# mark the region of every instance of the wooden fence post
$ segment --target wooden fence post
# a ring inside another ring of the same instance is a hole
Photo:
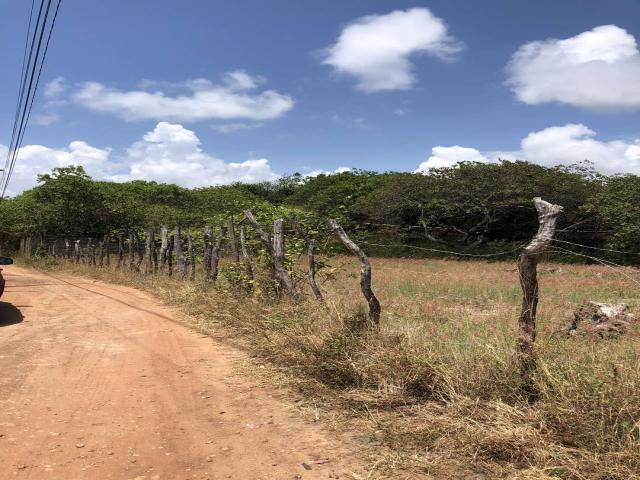
[[[68,238],[66,238],[64,239],[65,249],[65,257],[67,260],[71,259],[70,242]]]
[[[100,241],[98,244],[98,263],[99,267],[103,267],[104,265],[104,241]]]
[[[204,226],[204,236],[203,259],[203,269],[205,278],[210,278],[211,266],[212,242],[212,235],[213,235],[211,226]]]
[[[124,244],[123,235],[119,233],[118,238],[118,253],[117,268],[121,268],[124,260]]]
[[[160,247],[160,251],[159,268],[161,272],[167,274],[167,266],[169,249],[168,228],[164,225],[162,225],[160,230],[161,242]]]
[[[222,224],[216,243],[212,246],[209,279],[215,284],[217,280],[219,272],[219,259],[221,250],[224,240],[226,233],[226,229]]]
[[[231,254],[234,262],[237,264],[240,262],[239,250],[235,232],[235,228],[233,219],[229,218],[226,223],[227,225],[227,232],[229,243],[231,250]]]
[[[313,293],[317,300],[324,304],[325,302],[324,298],[316,280],[316,270],[315,251],[317,244],[315,239],[310,238],[299,223],[297,218],[294,215],[291,220],[294,227],[299,234],[305,241],[307,248],[308,267],[307,276],[307,281]]]
[[[80,239],[77,239],[74,243],[75,263],[78,264],[80,263],[81,253],[81,243]]]
[[[93,240],[93,238],[89,237],[88,242],[87,249],[88,247],[89,260],[89,264],[93,266],[96,266],[96,246]]]
[[[135,267],[134,250],[134,237],[133,232],[130,232],[128,242],[129,242],[128,249],[129,247],[128,252],[129,268],[133,271]]]
[[[105,234],[104,238],[105,258],[105,262],[106,266],[110,267],[111,263],[111,261],[110,242],[111,238],[109,234]]]
[[[273,224],[273,258],[274,272],[275,270],[275,265],[279,264],[284,266],[285,257],[284,246],[284,232],[283,228],[284,220],[282,219],[276,219]],[[279,289],[280,291],[285,288],[283,281],[280,277],[280,275],[276,275],[278,279]]]
[[[518,263],[519,279],[523,294],[522,306],[518,322],[519,331],[517,345],[517,356],[519,361],[524,393],[528,396],[529,401],[535,401],[539,395],[538,389],[536,388],[534,376],[537,369],[537,359],[534,347],[536,336],[536,318],[539,295],[539,289],[537,277],[537,266],[540,254],[546,249],[551,242],[555,232],[557,217],[564,210],[562,206],[552,204],[537,197],[533,199],[538,214],[539,226],[538,232],[520,256]]]
[[[293,282],[289,274],[286,270],[282,261],[283,257],[280,253],[276,254],[276,251],[268,233],[263,230],[250,210],[244,212],[246,218],[251,224],[258,235],[260,240],[270,256],[272,260],[275,275],[277,279],[281,284],[294,302],[299,302],[299,296],[295,289]],[[274,230],[277,223],[281,232],[282,228],[282,219],[274,221]],[[282,255],[284,250],[284,240],[281,238],[274,241],[282,245]],[[275,236],[281,236],[279,234]]]
[[[336,220],[332,219],[329,221],[333,230],[348,250],[358,257],[360,264],[360,284],[362,292],[369,305],[369,319],[372,326],[377,328],[380,322],[381,308],[380,304],[371,287],[371,281],[372,275],[371,266],[368,258],[358,245],[351,240]]]
[[[154,266],[153,261],[153,246],[155,241],[154,236],[154,229],[151,227],[149,227],[146,232],[145,243],[145,264],[144,273],[149,274],[153,273]]]
[[[248,250],[246,238],[246,227],[243,225],[241,225],[240,230],[240,244],[243,262],[245,270],[249,284],[249,288],[253,286],[254,276],[253,271],[253,267],[250,255]]]
[[[190,280],[195,280],[196,268],[196,261],[194,253],[193,244],[193,239],[191,234],[188,234],[187,239],[187,247],[189,263],[189,276]]]
[[[178,270],[181,278],[184,279],[186,276],[186,261],[183,250],[181,240],[181,233],[180,228],[177,224],[174,231],[174,247],[175,251]]]

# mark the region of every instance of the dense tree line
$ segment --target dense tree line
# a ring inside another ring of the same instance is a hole
[[[38,185],[16,197],[0,202],[0,231],[4,236],[43,235],[101,235],[127,232],[151,226],[179,224],[194,228],[217,223],[230,216],[240,218],[242,210],[249,208],[268,217],[297,215],[311,229],[323,229],[329,217],[338,218],[345,228],[371,243],[456,248],[471,252],[490,252],[528,240],[537,227],[537,219],[531,199],[536,195],[565,207],[558,228],[558,239],[595,248],[640,252],[640,177],[633,175],[607,177],[594,172],[588,163],[567,167],[545,167],[521,161],[494,164],[462,163],[455,167],[433,170],[427,175],[414,173],[357,171],[307,177],[296,174],[268,183],[244,184],[188,189],[173,185],[142,181],[119,183],[92,180],[79,165],[59,168],[38,177]],[[633,261],[635,256],[606,253],[620,260]]]

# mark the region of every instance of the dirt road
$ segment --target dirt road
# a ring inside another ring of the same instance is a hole
[[[345,450],[316,424],[307,423],[274,392],[259,386],[233,368],[244,354],[172,321],[178,316],[141,291],[58,274],[54,277],[13,266],[5,269],[7,289],[0,305],[0,478],[5,479],[250,479],[266,480],[348,478],[344,473],[350,471]]]

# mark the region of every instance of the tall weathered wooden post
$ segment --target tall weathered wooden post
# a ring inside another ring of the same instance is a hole
[[[226,228],[221,225],[219,234],[216,242],[212,247],[210,264],[209,279],[215,284],[217,280],[219,272],[219,262],[221,249],[223,244],[226,233]]]
[[[180,228],[177,224],[174,231],[174,248],[176,257],[178,272],[181,278],[184,279],[186,276],[186,261],[183,250],[181,240],[181,232]]]
[[[210,278],[211,266],[212,242],[212,238],[213,234],[211,226],[204,226],[203,238],[204,236],[203,259],[203,269],[205,278]]]
[[[146,232],[145,243],[145,266],[144,270],[145,274],[149,274],[153,273],[154,269],[153,253],[155,240],[155,233],[153,228],[149,227]]]
[[[371,266],[368,258],[358,245],[351,240],[336,220],[331,219],[330,224],[333,230],[348,250],[352,252],[360,260],[360,284],[363,295],[367,301],[369,306],[369,319],[372,326],[377,328],[380,322],[381,308],[379,301],[372,290],[371,283],[372,275]]]
[[[246,227],[243,225],[241,225],[240,230],[240,243],[242,256],[242,260],[247,278],[250,289],[253,286],[254,276],[252,263],[247,244],[246,235]]]
[[[187,237],[187,248],[188,252],[189,270],[189,277],[191,280],[195,280],[196,268],[196,263],[193,245],[193,239],[190,233]]]
[[[307,281],[313,293],[317,300],[324,304],[324,298],[316,280],[316,263],[315,258],[316,240],[309,237],[300,224],[295,215],[292,219],[292,224],[300,236],[304,239],[307,246],[307,258],[308,262]]]
[[[284,265],[284,242],[282,224],[283,220],[279,219],[274,222],[275,237],[273,244],[269,234],[260,226],[250,209],[244,212],[246,218],[250,222],[270,257],[273,263],[274,273],[276,279],[295,303],[301,299],[296,291],[292,280]]]
[[[539,394],[535,384],[534,376],[537,369],[537,359],[534,347],[536,336],[536,323],[537,307],[539,299],[539,289],[537,277],[537,266],[539,257],[551,242],[555,232],[557,218],[564,208],[545,201],[537,197],[533,199],[538,214],[539,226],[538,232],[519,257],[518,266],[520,283],[523,293],[522,305],[518,323],[517,355],[519,362],[524,391],[530,401],[535,401]]]
[[[240,262],[240,258],[239,253],[238,244],[235,231],[235,227],[233,219],[229,218],[226,223],[227,231],[228,238],[231,251],[231,255],[233,260],[236,264]]]

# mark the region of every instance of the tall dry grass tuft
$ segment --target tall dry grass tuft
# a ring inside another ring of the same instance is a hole
[[[328,302],[325,309],[310,296],[298,305],[274,299],[271,289],[243,288],[233,275],[223,276],[215,291],[203,280],[187,282],[165,277],[143,276],[126,270],[96,269],[67,264],[42,265],[145,289],[190,314],[199,329],[232,332],[249,350],[271,362],[311,398],[321,398],[324,406],[340,413],[347,429],[364,432],[377,459],[372,478],[427,478],[619,480],[640,478],[640,335],[635,331],[614,340],[567,337],[560,333],[569,321],[568,316],[582,300],[625,301],[638,310],[637,285],[629,277],[639,279],[638,271],[629,268],[623,274],[605,267],[566,265],[552,271],[542,264],[538,346],[541,366],[537,379],[541,394],[540,400],[531,407],[522,396],[514,350],[520,294],[516,273],[510,263],[457,262],[442,260],[374,259],[374,288],[384,308],[379,332],[367,329],[364,302],[359,297],[355,262],[347,258],[328,259],[338,273],[323,285]]]

